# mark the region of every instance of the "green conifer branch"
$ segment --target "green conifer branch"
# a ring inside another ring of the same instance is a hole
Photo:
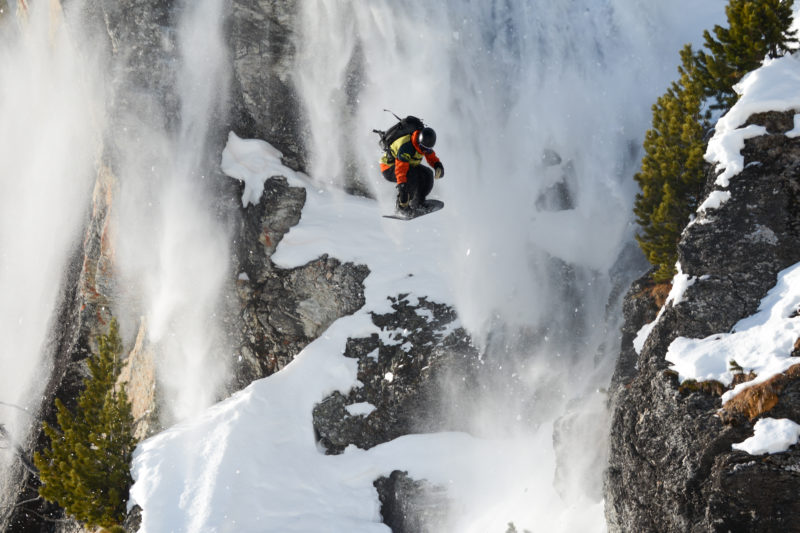
[[[40,473],[41,486],[38,491],[43,498],[60,506],[82,523],[90,527],[111,527],[122,522],[125,517],[128,492],[131,485],[130,463],[135,444],[131,406],[124,388],[115,386],[120,370],[121,341],[116,320],[112,320],[108,334],[98,337],[98,353],[87,360],[90,375],[84,382],[84,389],[78,397],[75,412],[70,411],[60,400],[56,399],[56,427],[44,422],[43,431],[50,441],[50,447],[35,455],[34,462]]]
[[[645,153],[640,170],[634,177],[642,191],[635,197],[634,212],[640,230],[636,238],[646,257],[657,268],[653,277],[656,282],[669,281],[674,274],[678,255],[677,246],[682,231],[697,208],[701,199],[707,170],[704,158],[711,109],[726,110],[734,105],[738,97],[733,88],[745,74],[757,68],[766,57],[777,57],[794,48],[799,43],[791,29],[793,0],[731,0],[726,8],[728,27],[714,26],[713,33],[704,31],[705,50],[694,52],[689,44],[680,51],[679,77],[654,104],[651,130],[647,131],[643,145]]]

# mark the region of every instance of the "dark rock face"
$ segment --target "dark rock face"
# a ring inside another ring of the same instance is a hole
[[[678,305],[668,304],[638,356],[630,343],[641,326],[653,320],[657,308],[643,281],[635,283],[626,297],[622,352],[610,390],[613,412],[609,464],[606,480],[606,514],[610,531],[716,532],[739,531],[800,531],[800,504],[793,496],[800,488],[797,464],[800,453],[796,448],[778,455],[754,456],[730,449],[732,444],[751,436],[755,419],[737,418],[724,423],[718,415],[720,398],[705,391],[680,388],[664,357],[671,342],[678,336],[698,338],[730,330],[737,321],[756,312],[760,301],[776,281],[778,272],[800,261],[800,197],[800,139],[789,139],[782,133],[791,127],[793,113],[769,113],[751,116],[750,122],[767,126],[769,134],[745,141],[745,169],[730,181],[731,200],[706,214],[685,229],[678,250],[683,273],[697,278]],[[781,416],[800,420],[800,407],[787,392],[780,405]],[[714,174],[710,172],[708,190],[713,189]]]
[[[638,331],[642,326],[651,322],[656,318],[659,308],[652,292],[648,291],[652,284],[647,282],[652,271],[632,283],[624,300],[622,309],[624,320],[621,333],[621,339],[620,354],[612,378],[611,389],[612,393],[618,390],[620,386],[627,384],[637,375],[638,356],[633,346],[633,342],[637,335]]]
[[[313,413],[314,427],[320,441],[329,453],[339,453],[350,444],[366,449],[406,434],[465,429],[467,420],[459,420],[459,413],[466,411],[465,406],[452,402],[444,402],[445,398],[468,398],[467,391],[476,386],[478,355],[466,334],[460,327],[448,333],[448,325],[456,318],[452,308],[420,298],[414,306],[403,294],[392,303],[394,311],[385,315],[373,315],[373,321],[383,332],[366,338],[348,339],[344,355],[358,359],[358,379],[363,385],[346,395],[336,392],[318,404]],[[366,402],[376,408],[367,415],[348,413],[347,406]],[[449,386],[447,395],[442,394],[444,386]]]
[[[295,54],[295,16],[298,6],[295,0],[276,2],[269,0],[235,0],[232,5],[231,26],[231,38],[235,84],[241,94],[244,111],[251,121],[237,125],[240,135],[261,138],[269,142],[283,153],[285,164],[294,169],[304,170],[307,165],[305,150],[302,140],[303,126],[298,97],[293,85],[292,71]]]
[[[383,518],[383,523],[390,527],[393,533],[409,532],[422,533],[432,533],[443,531],[446,517],[447,505],[446,490],[441,487],[434,486],[424,481],[416,481],[408,477],[408,473],[395,470],[387,477],[382,477],[375,481],[374,485],[378,491],[381,504],[381,514]]]
[[[173,18],[174,12],[172,0],[127,0],[123,2],[110,2],[102,0],[95,0],[88,3],[88,9],[93,16],[92,22],[102,28],[108,37],[111,54],[114,59],[112,67],[115,80],[123,80],[131,90],[126,90],[115,104],[116,119],[126,121],[130,119],[124,115],[129,113],[147,116],[149,121],[159,117],[164,121],[163,126],[168,129],[178,121],[179,101],[174,90],[178,49]]]

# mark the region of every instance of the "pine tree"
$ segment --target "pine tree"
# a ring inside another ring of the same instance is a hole
[[[645,138],[642,170],[634,177],[642,189],[635,201],[634,212],[641,227],[637,240],[650,262],[658,268],[653,277],[654,281],[666,281],[672,277],[677,256],[677,243],[690,215],[696,210],[703,185],[705,171],[703,157],[705,150],[704,133],[709,129],[708,112],[702,113],[707,98],[713,98],[709,109],[729,109],[738,98],[732,87],[748,72],[758,67],[766,56],[775,57],[788,51],[797,40],[791,30],[793,0],[731,0],[726,9],[729,27],[714,26],[714,38],[709,31],[704,32],[706,50],[694,54],[688,44],[681,52],[680,80],[672,85],[653,107],[653,123]]]
[[[99,353],[88,359],[90,375],[84,382],[85,388],[78,397],[76,410],[73,414],[60,400],[56,400],[58,428],[43,422],[43,429],[50,441],[50,448],[36,454],[34,459],[42,483],[39,492],[42,497],[59,505],[81,522],[91,527],[100,526],[109,527],[121,523],[125,516],[128,491],[132,483],[130,464],[135,442],[133,435],[133,420],[130,403],[123,387],[115,391],[115,383],[120,371],[119,357],[122,347],[116,320],[112,320],[108,334],[99,336],[98,341]]]
[[[695,56],[690,45],[686,45],[681,53],[680,81],[672,83],[667,92],[659,98],[653,108],[652,128],[646,133],[644,145],[645,151],[641,171],[634,176],[641,189],[635,200],[634,212],[642,231],[636,238],[649,261],[659,268],[653,277],[655,281],[667,281],[674,275],[674,267],[677,260],[677,243],[690,215],[696,210],[704,182],[705,166],[703,157],[705,150],[704,133],[708,127],[707,116],[703,112],[703,89],[696,79],[697,66]]]
[[[705,96],[714,97],[717,101],[711,107],[717,109],[730,109],[738,98],[733,87],[744,75],[760,66],[761,62],[768,56],[774,58],[784,54],[797,42],[794,31],[790,31],[793,0],[730,0],[726,10],[728,28],[717,25],[713,28],[714,37],[708,30],[704,31],[705,46],[709,52],[701,52],[698,56],[699,81],[705,86]]]

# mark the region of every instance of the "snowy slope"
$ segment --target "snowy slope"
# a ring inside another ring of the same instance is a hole
[[[390,530],[380,520],[378,495],[372,484],[376,478],[397,469],[446,487],[455,511],[446,530],[464,532],[504,531],[511,520],[521,529],[536,524],[536,530],[596,531],[602,522],[602,503],[595,502],[563,503],[552,487],[554,458],[530,453],[531,449],[551,450],[552,427],[541,427],[537,433],[506,440],[485,440],[458,433],[407,436],[366,451],[352,447],[340,456],[326,456],[315,444],[311,415],[313,406],[334,390],[346,391],[357,386],[355,360],[342,357],[347,336],[365,336],[377,331],[368,313],[390,311],[387,296],[408,292],[411,299],[422,296],[446,302],[452,299],[444,279],[448,271],[438,226],[450,215],[447,209],[407,223],[383,218],[377,203],[329,189],[283,168],[292,185],[307,187],[308,199],[300,223],[285,236],[272,260],[283,267],[297,266],[326,253],[343,260],[368,264],[371,273],[365,283],[366,305],[354,315],[340,319],[283,370],[257,382],[200,415],[141,443],[132,466],[135,479],[131,502],[144,508],[141,532],[264,532],[374,532]],[[258,198],[263,181],[275,171],[277,153],[263,141],[241,140],[231,134],[223,161],[224,171],[246,182],[247,199]],[[536,509],[550,509],[545,516]]]

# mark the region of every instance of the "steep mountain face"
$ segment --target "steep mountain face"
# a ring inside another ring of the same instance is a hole
[[[226,363],[231,375],[220,395],[227,395],[286,366],[294,356],[338,319],[363,307],[367,267],[324,255],[293,269],[281,269],[271,260],[282,238],[301,218],[307,192],[276,176],[270,177],[257,204],[241,206],[243,185],[222,175],[217,167],[227,131],[264,139],[282,151],[287,166],[303,170],[307,165],[305,122],[292,79],[298,1],[235,0],[228,5],[226,36],[232,66],[226,116],[215,116],[204,155],[202,178],[209,178],[213,216],[227,231],[226,281],[217,313],[222,317]],[[472,410],[465,403],[486,365],[464,329],[456,327],[455,311],[450,305],[398,293],[391,297],[391,312],[371,316],[381,335],[348,339],[344,355],[357,360],[360,387],[345,394],[334,392],[317,405],[312,416],[316,438],[333,455],[352,445],[367,449],[411,433],[467,429],[469,421],[459,415]],[[115,130],[106,139],[91,212],[86,215],[83,236],[67,268],[48,352],[52,352],[49,385],[41,403],[42,417],[52,421],[52,403],[55,396],[74,404],[96,335],[104,331],[111,316],[119,316],[125,325],[126,365],[122,375],[134,404],[137,437],[144,438],[164,428],[160,416],[167,402],[158,371],[159,348],[141,308],[122,306],[131,301],[130,289],[119,275],[117,217],[125,180],[122,139],[117,143]],[[635,462],[646,447],[660,445],[665,421],[679,421],[686,412],[663,406],[644,434],[625,425],[638,422],[629,405],[645,406],[657,392],[671,401],[682,398],[656,355],[681,317],[692,314],[684,303],[669,309],[647,350],[639,358],[627,348],[617,373],[614,394],[618,409],[610,482],[610,521],[624,530],[645,531],[650,524],[634,512],[664,522],[653,514],[653,505],[684,507],[679,475],[651,468],[646,478],[634,479],[644,466]],[[113,80],[125,86],[110,110],[120,130],[142,108],[170,134],[180,129],[183,118],[175,66],[181,62],[177,36],[180,10],[194,3],[165,0],[89,1],[87,11],[107,39],[114,67]],[[448,504],[442,489],[397,471],[376,480],[383,520],[394,532],[415,531],[438,524],[446,513]],[[36,480],[20,466],[20,482],[2,489],[17,505],[0,513],[0,531],[79,531],[56,507],[35,499]],[[578,206],[567,179],[538,196],[535,204],[540,210],[569,211]],[[781,228],[769,218],[772,206],[764,204],[751,244],[763,246],[764,262],[779,256],[765,227],[779,235]],[[645,298],[630,297],[626,347],[640,324],[652,320],[657,309]],[[578,287],[579,275],[561,260],[553,259],[545,277]],[[698,240],[693,253],[687,242],[684,253],[697,256],[683,267],[695,275],[709,272]],[[561,419],[555,439],[589,424],[587,418]],[[655,494],[625,492],[632,489],[659,487],[672,474],[674,485]],[[763,280],[721,279],[754,285],[754,294],[772,285],[768,274]],[[702,317],[680,331],[697,334],[710,329]],[[36,431],[22,452],[27,456],[45,443]],[[728,429],[732,441],[748,431],[750,421]],[[699,393],[690,393],[691,406],[716,402]],[[711,302],[702,307],[710,316],[730,309]],[[563,326],[569,337],[580,335],[578,319]],[[582,295],[575,293],[575,306],[564,312],[578,314]],[[714,250],[719,235],[708,234],[706,246]],[[707,468],[708,453],[697,457],[698,469]],[[692,444],[691,428],[686,428],[684,445]],[[136,530],[136,509],[126,529]],[[714,325],[736,322],[735,313]],[[756,304],[739,303],[742,314]],[[718,296],[728,298],[731,292],[718,287]],[[772,277],[781,267],[773,264],[768,270]],[[453,388],[442,394],[443,381]],[[750,218],[750,205],[740,205]],[[693,231],[711,231],[711,224]],[[788,238],[779,248],[792,247]],[[411,354],[405,347],[422,347]]]
[[[782,454],[753,456],[730,447],[752,435],[754,424],[762,415],[800,420],[800,405],[796,391],[800,383],[793,375],[784,376],[771,394],[775,399],[747,411],[735,411],[729,404],[721,410],[722,385],[680,383],[664,357],[671,342],[679,336],[701,339],[716,333],[727,332],[740,320],[755,313],[763,296],[775,285],[778,272],[800,261],[800,140],[783,135],[793,127],[794,112],[753,114],[747,123],[765,126],[768,133],[744,142],[744,170],[730,181],[730,201],[701,215],[684,230],[679,246],[679,260],[683,274],[693,280],[678,303],[668,302],[638,355],[632,343],[640,327],[654,320],[662,302],[643,278],[632,286],[626,298],[622,349],[610,391],[613,410],[609,465],[606,481],[606,513],[610,531],[662,531],[666,532],[709,531],[796,531],[800,505],[794,496],[800,488],[796,466],[800,453],[795,447]],[[707,192],[713,190],[716,173],[709,172]]]
[[[289,187],[285,178],[274,177],[267,180],[260,203],[243,208],[231,272],[237,273],[235,305],[229,311],[229,334],[238,354],[234,369],[236,376],[235,391],[255,380],[271,374],[281,369],[312,340],[318,337],[333,321],[360,308],[364,304],[363,281],[370,272],[365,266],[341,262],[334,258],[323,256],[302,267],[286,270],[277,268],[270,260],[284,234],[299,221],[305,198],[305,189]]]
[[[230,35],[235,81],[241,96],[244,120],[240,120],[237,128],[243,136],[266,139],[283,153],[285,165],[295,169],[306,169],[307,158],[302,140],[303,121],[299,113],[301,107],[293,84],[292,71],[295,55],[295,42],[297,2],[293,0],[278,2],[267,0],[237,0],[232,3]]]
[[[243,186],[211,167],[216,186],[215,208],[231,234],[230,278],[222,311],[228,346],[233,350],[228,394],[282,368],[306,345],[338,318],[363,306],[363,282],[368,269],[324,256],[304,266],[286,271],[275,268],[269,259],[285,232],[299,220],[305,197],[305,189],[288,187],[285,179],[275,178],[266,183],[260,204],[242,207],[240,200]],[[54,423],[53,400],[57,397],[71,407],[88,373],[85,360],[95,348],[94,338],[105,331],[112,315],[127,321],[126,360],[121,378],[131,396],[138,438],[144,438],[162,429],[159,417],[164,400],[156,367],[157,350],[148,339],[148,324],[136,314],[142,310],[121,308],[120,295],[128,290],[118,277],[115,213],[121,185],[118,174],[120,148],[111,138],[96,179],[91,212],[87,213],[83,240],[76,247],[62,284],[62,296],[47,349],[50,354],[49,384],[41,400],[41,418]],[[179,118],[174,86],[175,39],[175,7],[172,2],[132,0],[128,2],[91,2],[86,8],[89,24],[99,24],[107,38],[117,78],[125,81],[129,90],[123,92],[112,112],[121,125],[127,124],[126,113],[143,105],[162,118],[167,131],[174,129]],[[274,69],[248,66],[245,52],[236,43],[289,43],[291,31],[278,32],[273,24],[276,12],[291,6],[266,2],[260,7],[237,1],[230,30],[238,60],[236,81],[251,91],[233,92],[231,118],[222,121],[211,135],[217,146],[211,146],[209,159],[218,163],[224,140],[231,129],[265,137],[286,150],[287,162],[299,167],[302,157],[295,130],[287,134],[286,120],[296,123],[291,112],[298,106],[272,100],[266,105],[266,95],[288,94],[286,87],[265,86],[252,76],[284,81],[291,54],[272,50],[284,63],[257,57]],[[3,501],[13,502],[0,511],[0,531],[60,531],[78,527],[70,521],[52,522],[62,516],[60,509],[36,498],[37,479],[21,463],[16,467],[15,482],[3,487]],[[27,459],[45,443],[42,433],[34,430],[28,443],[21,443],[20,454]],[[271,14],[265,18],[253,16],[252,9],[268,9]],[[269,110],[268,116],[249,114]]]
[[[259,203],[241,206],[243,184],[222,175],[216,165],[207,171],[214,179],[214,208],[230,234],[229,279],[220,309],[227,344],[232,353],[227,394],[240,390],[253,381],[278,371],[337,319],[358,310],[364,303],[364,280],[370,271],[365,267],[324,255],[298,268],[280,269],[270,259],[285,233],[300,220],[306,189],[289,186],[285,177],[268,178]],[[375,316],[373,321],[398,339],[352,339],[346,355],[359,358],[364,388],[345,397],[335,393],[314,412],[317,432],[333,454],[352,443],[366,448],[415,431],[445,429],[434,424],[448,407],[439,404],[438,376],[453,372],[463,375],[468,386],[473,362],[462,354],[477,354],[464,330],[449,328],[456,315],[450,307],[426,300],[412,304],[399,294],[393,315]],[[126,327],[126,357],[121,378],[133,403],[137,438],[145,438],[163,429],[160,418],[166,400],[157,371],[158,348],[149,339],[149,326],[138,309],[122,308],[122,296],[129,290],[118,276],[115,216],[121,187],[119,147],[110,143],[97,176],[91,213],[87,213],[83,240],[77,246],[63,283],[63,295],[51,344],[53,366],[48,389],[42,400],[42,417],[54,423],[53,400],[57,397],[72,406],[87,374],[86,358],[93,352],[95,336],[105,332],[112,315],[121,318]],[[230,117],[212,131],[209,161],[218,161],[225,137],[230,130],[265,139],[283,151],[285,164],[299,169],[305,166],[297,104],[290,80],[294,2],[234,1],[228,28],[234,67]],[[168,131],[175,128],[180,118],[174,90],[175,8],[172,2],[133,0],[114,4],[99,1],[88,6],[94,23],[103,25],[113,57],[125,60],[114,64],[124,72],[116,74],[132,87],[114,111],[121,124],[127,123],[125,113],[142,105],[157,111]],[[64,518],[61,510],[36,498],[37,479],[20,465],[17,483],[2,489],[16,505],[3,515],[0,530],[25,531],[80,531],[78,524]],[[431,490],[400,475],[376,484],[387,506],[396,508],[421,499],[418,495]],[[370,417],[348,417],[345,405],[367,401],[378,407]],[[416,358],[405,357],[404,343],[429,344],[431,350]],[[27,457],[45,444],[42,433],[36,431],[21,453]],[[127,527],[136,530],[136,511]],[[407,510],[401,514],[413,522],[412,512]]]
[[[89,375],[85,360],[96,349],[95,336],[106,331],[111,312],[112,295],[114,288],[113,275],[112,244],[109,233],[109,215],[113,198],[111,190],[113,179],[107,167],[102,167],[98,175],[93,197],[93,210],[87,221],[84,239],[76,248],[62,283],[62,300],[56,311],[51,342],[52,355],[47,387],[42,397],[40,418],[55,425],[54,399],[58,398],[71,408],[75,406],[75,399],[83,387],[83,379]],[[68,530],[78,526],[68,521],[64,525],[51,520],[61,514],[58,508],[37,498],[38,481],[30,470],[21,469],[15,482],[3,488],[3,498],[14,502],[14,506],[0,514],[0,530],[7,531],[31,532]],[[32,432],[30,441],[24,444],[20,454],[29,460],[34,451],[45,445],[44,433],[37,430]],[[138,415],[153,406],[149,405],[139,410]]]

